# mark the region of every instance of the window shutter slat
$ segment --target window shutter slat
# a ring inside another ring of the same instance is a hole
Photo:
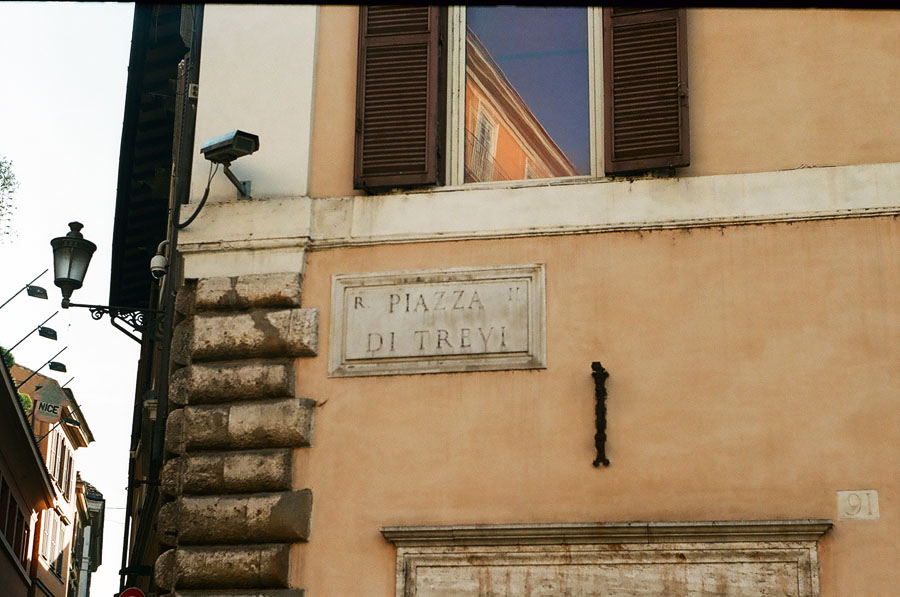
[[[689,165],[689,128],[687,98],[687,65],[684,9],[630,9],[612,8],[603,11],[605,144],[605,169],[607,174],[619,174],[666,167],[680,167]]]
[[[434,185],[440,182],[439,162],[440,124],[442,111],[439,104],[439,7],[430,6],[361,6],[360,11],[360,32],[357,89],[357,122],[354,173],[354,187],[370,190],[396,187]]]

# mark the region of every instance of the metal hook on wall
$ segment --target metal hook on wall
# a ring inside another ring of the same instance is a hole
[[[605,466],[609,466],[610,462],[607,457],[605,448],[607,419],[606,404],[607,391],[605,385],[606,379],[610,376],[600,362],[592,362],[592,375],[595,385],[595,392],[596,402],[595,409],[596,425],[595,444],[597,455],[593,462],[593,467]]]

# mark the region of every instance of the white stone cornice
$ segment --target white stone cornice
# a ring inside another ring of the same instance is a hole
[[[834,524],[828,519],[800,519],[795,520],[749,521],[646,522],[615,522],[593,523],[428,526],[398,526],[381,528],[382,535],[397,547],[424,547],[528,545],[585,544],[726,542],[745,542],[774,541],[783,542],[818,541]]]
[[[460,187],[402,194],[314,200],[311,222],[313,248],[374,244],[593,233],[610,231],[702,227],[900,214],[900,163],[888,163],[756,173],[661,179],[615,180],[578,179],[559,184],[510,183],[504,186]]]
[[[209,204],[195,221],[180,233],[179,249],[186,258],[186,276],[192,277],[297,271],[297,261],[302,263],[304,251],[356,246],[599,233],[619,231],[688,228],[900,215],[900,162],[802,169],[772,172],[661,179],[613,180],[574,179],[540,183],[529,181],[487,185],[440,188],[408,193],[334,198],[287,197]],[[224,251],[233,256],[232,270],[221,269],[215,262]]]

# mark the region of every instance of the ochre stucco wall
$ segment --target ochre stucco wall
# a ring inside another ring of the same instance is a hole
[[[356,93],[357,59],[358,7],[333,5],[319,7],[313,110],[313,118],[309,182],[309,195],[315,197],[344,196],[363,193],[353,190],[354,130]]]
[[[895,133],[900,127],[900,114],[894,100],[900,92],[900,11],[818,10],[700,9],[687,11],[692,166],[682,171],[683,175],[753,172],[803,167],[888,162],[900,160],[900,139]]]
[[[378,532],[382,526],[480,523],[829,518],[837,524],[819,545],[822,597],[893,594],[900,580],[895,563],[900,559],[897,460],[900,432],[897,398],[900,345],[900,221],[884,217],[717,228],[383,246],[309,252],[303,286],[303,304],[321,312],[319,357],[296,361],[298,391],[319,401],[313,448],[297,451],[296,486],[312,488],[314,499],[310,543],[296,546],[294,580],[314,595],[393,595],[395,550]],[[548,369],[544,370],[329,379],[327,375],[332,274],[529,263],[546,263]],[[593,468],[594,390],[589,364],[596,359],[608,369],[609,468]],[[872,521],[837,521],[836,490],[877,489],[882,518]]]
[[[900,112],[895,107],[900,88],[900,11],[822,10],[690,9],[687,16],[690,104],[691,166],[680,170],[682,176],[769,171],[806,167],[900,161]],[[360,194],[352,190],[358,15],[356,7],[330,6],[320,8],[310,183],[310,196],[327,197]]]

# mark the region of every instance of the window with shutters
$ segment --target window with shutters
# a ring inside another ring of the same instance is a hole
[[[48,440],[48,444],[50,452],[47,464],[48,464],[48,472],[55,477],[58,461],[57,454],[59,447],[59,434],[55,431],[51,431],[51,434]]]
[[[10,491],[7,508],[4,510],[3,515],[5,519],[5,535],[8,541],[12,544],[15,534],[15,519],[19,510],[18,505],[11,491]]]
[[[65,444],[62,432],[57,432],[56,437],[56,443],[57,445],[55,453],[55,463],[53,469],[53,476],[59,486],[64,462]]]
[[[25,523],[25,518],[21,510],[17,508],[15,520],[15,532],[10,542],[12,544],[14,552],[21,560],[24,552],[23,543],[26,534]]]
[[[51,523],[52,517],[56,514],[51,510],[45,510],[42,517],[41,524],[41,545],[40,554],[45,560],[49,560],[50,556],[50,551]]]
[[[71,501],[72,497],[73,483],[74,474],[73,457],[70,451],[68,455],[67,466],[67,473],[65,479],[65,491],[66,499]]]
[[[62,495],[65,499],[70,500],[70,496],[72,488],[72,478],[74,474],[74,464],[72,452],[62,432],[57,432],[52,443],[53,448],[51,453],[49,469],[54,480]]]
[[[10,489],[5,480],[1,475],[0,477],[0,534],[6,535],[6,514],[11,495]]]
[[[607,173],[624,173],[657,168],[687,166],[689,162],[686,43],[684,9],[611,8],[603,11],[604,81],[605,168]]]
[[[55,558],[51,564],[50,568],[59,576],[61,577],[63,573],[63,562],[65,533],[65,526],[60,519],[57,528],[57,536],[55,546]]]
[[[65,460],[60,484],[62,489],[63,497],[67,500],[69,500],[70,490],[70,481],[72,470],[72,458],[69,450],[66,450]]]
[[[354,185],[371,191],[469,182],[602,176],[689,165],[684,9],[484,6],[469,7],[361,6]],[[494,127],[491,154],[487,151],[485,114],[490,114]]]
[[[5,541],[12,552],[24,565],[27,559],[27,546],[29,535],[28,520],[21,509],[5,479],[0,474],[0,534],[1,538],[0,542]]]
[[[55,510],[50,509],[45,512],[42,534],[41,556],[48,561],[49,568],[60,578],[63,571],[62,567],[65,550],[65,534],[66,524]]]
[[[439,133],[439,124],[442,120],[442,104],[438,99],[443,95],[439,74],[441,15],[446,10],[433,6],[362,6],[360,10],[360,37],[358,61],[356,143],[354,182],[356,187],[370,189],[438,184],[442,180],[440,168],[442,139]]]
[[[56,511],[51,511],[50,520],[50,526],[49,531],[50,543],[48,555],[51,570],[53,570],[58,553],[58,541],[60,521]]]
[[[67,450],[64,449],[61,454],[60,463],[60,473],[57,479],[57,483],[62,493],[63,498],[67,498],[67,487],[66,482],[68,471],[68,459]]]
[[[31,530],[30,527],[30,520],[24,523],[24,529],[22,542],[20,552],[20,560],[24,567],[30,559],[29,551]]]
[[[498,169],[495,173],[496,126],[492,120],[484,111],[479,111],[477,118],[474,132],[466,131],[467,142],[466,151],[468,157],[466,161],[466,182],[472,182],[494,180],[495,175],[503,176],[503,172]]]

